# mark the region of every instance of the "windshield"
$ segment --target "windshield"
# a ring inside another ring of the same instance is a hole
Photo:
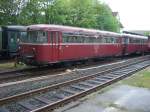
[[[27,40],[27,32],[20,32],[20,41],[22,42],[26,42]]]
[[[2,48],[2,31],[0,31],[0,51]]]
[[[19,42],[18,37],[19,32],[15,31],[8,31],[8,38],[10,39],[8,39],[10,43],[15,43]]]
[[[28,33],[27,40],[24,40],[24,42],[29,43],[48,43],[47,32],[43,31],[29,31]]]

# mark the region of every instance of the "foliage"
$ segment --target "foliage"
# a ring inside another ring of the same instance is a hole
[[[39,5],[37,1],[38,0],[30,0],[30,2],[28,2],[24,8],[22,10],[18,18],[18,23],[20,23],[24,25],[37,24],[41,22],[42,22],[41,19],[42,15],[41,17],[41,10],[39,9]]]
[[[105,4],[100,3],[99,0],[9,0],[9,2],[6,0],[0,0],[0,15],[1,25],[6,24],[21,24],[26,25],[43,23],[48,24],[60,24],[65,25],[82,27],[99,29],[104,30],[115,31],[116,33],[120,29],[118,20],[112,15],[112,12],[110,8]]]
[[[150,36],[150,32],[144,32],[145,37],[146,36]]]
[[[119,22],[112,14],[111,10],[107,5],[103,4],[97,4],[96,9],[95,7],[97,14],[96,12],[97,16],[97,28],[103,30],[114,31],[118,32],[119,30]]]
[[[25,0],[0,0],[0,17],[1,25],[10,24],[16,24],[17,22],[17,17],[20,12],[21,14],[21,10],[25,3]]]

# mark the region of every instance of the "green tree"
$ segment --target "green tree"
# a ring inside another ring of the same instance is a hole
[[[8,1],[4,0],[0,0],[0,16],[1,24],[21,24],[26,25],[43,23],[50,24],[58,24],[65,25],[82,27],[89,28],[93,28],[103,30],[113,31],[118,32],[120,28],[118,20],[112,15],[112,11],[111,10],[106,4],[102,4],[99,0],[10,0]]]
[[[77,0],[79,1],[73,0],[68,0],[69,8],[69,12],[67,17],[67,21],[68,20],[66,24],[68,24],[74,26],[85,27],[90,28],[94,27],[95,22],[95,18],[93,14],[93,5],[92,0]]]
[[[96,24],[97,22],[96,28],[103,30],[105,30],[117,32],[120,30],[119,22],[116,18],[116,17],[113,16],[112,13],[111,9],[105,4],[96,3],[95,7],[96,17],[97,18],[96,22],[97,20]]]
[[[145,37],[146,36],[150,36],[150,32],[144,32]]]
[[[20,23],[24,25],[36,24],[43,23],[44,22],[42,17],[42,13],[40,7],[40,2],[37,1],[39,0],[29,0],[31,1],[27,2],[26,6],[23,8],[18,18],[19,23]]]
[[[0,0],[0,22],[1,20],[0,24],[2,25],[11,24],[17,24],[17,18],[20,12],[24,6],[26,2],[24,1],[26,0]]]

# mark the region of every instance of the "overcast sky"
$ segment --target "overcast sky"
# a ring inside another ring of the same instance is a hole
[[[125,29],[138,30],[150,30],[150,0],[101,0],[103,1],[109,5],[113,11],[118,11],[119,13],[121,22],[125,28]]]

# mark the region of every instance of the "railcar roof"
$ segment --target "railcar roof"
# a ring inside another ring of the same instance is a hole
[[[122,36],[131,38],[144,39],[148,39],[148,37],[146,36],[135,35],[129,34],[122,34]]]
[[[33,30],[34,29],[38,30],[43,29],[53,30],[65,32],[70,32],[74,33],[72,32],[81,33],[89,34],[98,35],[111,36],[120,37],[121,35],[121,34],[113,32],[105,31],[90,29],[75,27],[68,26],[58,25],[53,25],[43,24],[39,24],[37,25],[32,25],[28,26],[29,30]]]
[[[9,30],[15,30],[22,31],[26,31],[27,29],[27,27],[26,26],[16,25],[12,25],[8,26],[2,26],[2,28],[5,28]]]

